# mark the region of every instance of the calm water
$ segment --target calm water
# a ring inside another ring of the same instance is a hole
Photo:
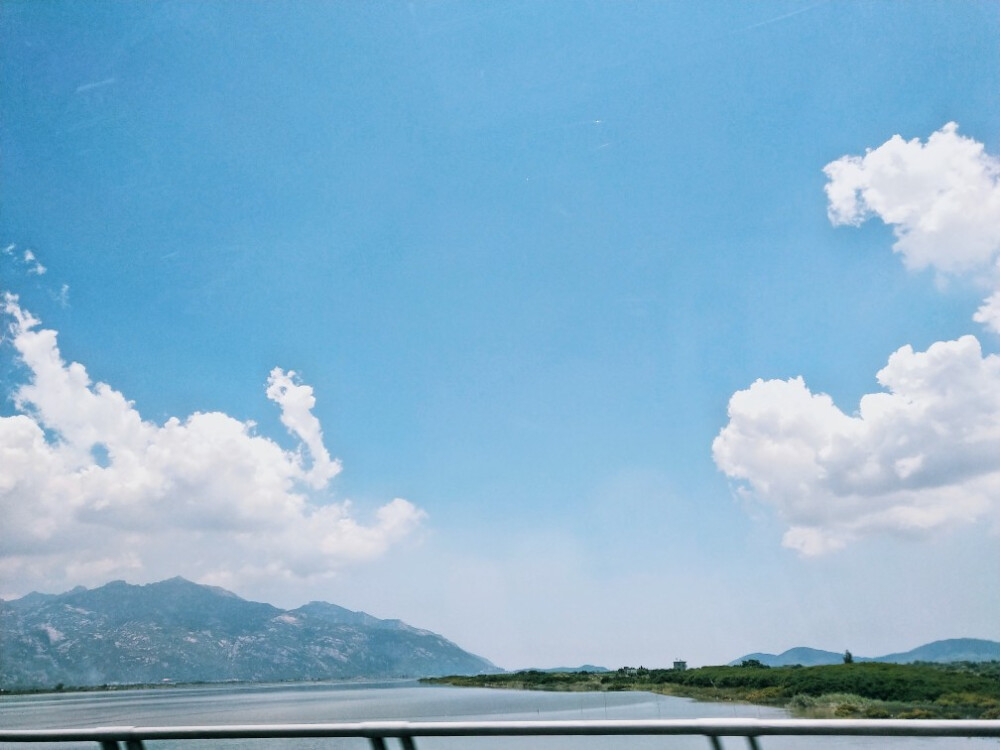
[[[197,725],[267,723],[317,723],[374,720],[461,720],[714,718],[719,717],[781,718],[787,715],[782,709],[743,705],[707,703],[637,692],[593,693],[555,693],[428,686],[397,682],[378,684],[324,684],[239,687],[204,687],[0,698],[0,725],[6,728],[90,727],[124,725]],[[708,750],[709,740],[699,737],[592,738],[418,738],[417,750],[607,750],[620,747],[630,750]],[[858,738],[762,738],[763,750],[874,748],[889,747],[895,750],[998,749],[998,740],[881,740]],[[147,742],[150,750],[369,750],[365,740],[337,739],[279,741]],[[0,744],[0,750],[56,750],[56,746]],[[58,746],[67,750],[97,750],[96,744],[66,744]],[[745,740],[734,738],[725,741],[725,748],[746,748]],[[389,750],[400,747],[393,741],[388,741]]]

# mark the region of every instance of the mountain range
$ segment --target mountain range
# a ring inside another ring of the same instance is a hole
[[[318,600],[292,610],[246,600],[223,589],[175,578],[142,586],[116,581],[94,589],[79,587],[59,595],[32,593],[13,601],[0,601],[0,689],[176,682],[255,682],[395,678],[489,673],[503,671],[484,658],[470,654],[442,636],[395,619],[382,619]],[[932,642],[906,652],[874,657],[853,656],[855,661],[904,662],[1000,661],[1000,642],[961,638]],[[798,646],[781,654],[751,653],[731,662],[735,665],[753,658],[769,666],[839,664],[844,654]],[[601,672],[603,668],[586,666],[578,668]]]
[[[469,653],[438,634],[411,626],[399,620],[381,619],[325,602],[313,602],[292,610],[245,600],[225,589],[196,584],[179,577],[156,583],[135,586],[119,580],[91,590],[80,587],[59,595],[32,593],[13,601],[0,601],[0,689],[14,689],[65,685],[86,686],[172,682],[273,681],[416,677],[501,671],[488,660]]]
[[[955,638],[931,642],[908,651],[873,657],[852,656],[854,661],[885,662],[893,663],[930,662],[943,663],[963,661],[979,662],[1000,660],[1000,642],[982,639],[964,638]],[[844,653],[827,651],[805,647],[795,647],[780,654],[758,653],[748,654],[733,661],[729,665],[738,665],[744,661],[756,660],[767,666],[788,666],[792,665],[811,666],[843,663]]]

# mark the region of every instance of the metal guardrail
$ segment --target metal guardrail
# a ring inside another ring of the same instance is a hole
[[[373,750],[386,750],[388,739],[398,740],[403,750],[415,750],[417,737],[484,737],[705,735],[715,750],[721,750],[720,737],[744,737],[752,750],[759,750],[758,738],[766,736],[835,736],[961,738],[1000,738],[1000,720],[805,720],[704,719],[696,720],[496,721],[462,722],[384,721],[322,724],[276,724],[209,726],[137,727],[130,726],[66,729],[38,729],[0,730],[0,743],[94,741],[104,750],[144,750],[144,740],[342,738],[367,738]]]

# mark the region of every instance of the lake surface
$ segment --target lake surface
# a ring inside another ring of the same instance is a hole
[[[322,684],[206,687],[185,687],[105,692],[0,697],[0,726],[7,728],[57,728],[135,725],[150,726],[273,723],[325,723],[342,721],[413,720],[417,721],[737,718],[781,718],[788,715],[782,709],[741,704],[708,703],[642,692],[564,693],[428,686],[412,682]],[[468,738],[417,738],[417,750],[608,750],[621,747],[630,750],[707,750],[711,747],[706,737]],[[889,747],[893,750],[998,749],[1000,741],[956,739],[931,740],[858,738],[765,738],[760,739],[762,750],[836,750]],[[164,741],[146,743],[149,750],[370,750],[367,740],[334,738],[260,741],[237,740],[184,742]],[[96,743],[67,743],[55,745],[0,744],[0,750],[98,750]],[[725,748],[747,748],[746,741],[739,738],[724,739]],[[400,744],[390,739],[388,750],[396,750]]]

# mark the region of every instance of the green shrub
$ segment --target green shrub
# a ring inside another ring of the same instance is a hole
[[[861,707],[856,704],[850,703],[841,703],[836,706],[834,710],[834,716],[841,718],[858,716],[861,712]]]
[[[778,702],[783,696],[784,692],[782,688],[778,686],[771,686],[762,688],[749,690],[742,698],[748,702],[759,704],[770,704]]]
[[[882,706],[873,705],[865,708],[862,714],[864,718],[879,719],[891,717],[891,713]]]
[[[807,695],[799,693],[793,696],[786,705],[793,710],[801,710],[813,708],[817,705],[817,699],[813,696]]]

